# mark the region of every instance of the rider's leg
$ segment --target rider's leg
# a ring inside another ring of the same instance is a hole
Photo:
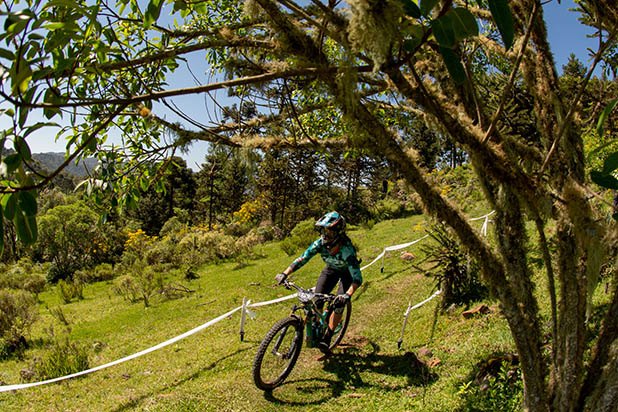
[[[344,274],[343,272],[342,274],[337,294],[342,294],[349,289],[352,282],[351,276],[346,269]],[[339,324],[342,318],[343,314],[344,308],[340,308],[339,310],[335,310],[332,314],[329,320],[329,329],[331,332],[334,331]]]

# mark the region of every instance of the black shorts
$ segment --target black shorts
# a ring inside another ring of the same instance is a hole
[[[322,271],[316,283],[315,292],[320,293],[327,294],[331,292],[339,281],[339,286],[337,294],[342,294],[350,288],[353,279],[348,268],[339,269],[328,266],[326,266]],[[324,302],[322,301],[316,301],[318,308],[322,309]]]

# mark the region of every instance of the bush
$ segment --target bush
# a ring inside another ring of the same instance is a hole
[[[106,281],[111,280],[115,277],[116,273],[112,264],[107,263],[103,263],[96,266],[93,270],[92,281]]]
[[[8,271],[3,273],[0,272],[0,289],[4,289],[8,288],[13,289],[18,289],[27,291],[33,294],[37,297],[39,293],[45,290],[46,282],[44,275],[37,273],[27,272],[21,267],[16,265]]]
[[[36,300],[38,300],[38,295],[45,290],[47,284],[46,280],[44,276],[40,274],[33,274],[24,282],[23,289],[33,294]]]
[[[289,238],[286,238],[280,242],[280,248],[289,256],[294,256],[296,253],[298,249],[298,245],[296,243],[294,239],[287,237]]]
[[[165,240],[163,241],[159,241],[152,244],[147,248],[144,254],[144,257],[148,265],[152,265],[168,263],[174,261],[175,257],[175,250],[174,243],[170,241]]]
[[[114,283],[114,288],[115,293],[121,296],[126,300],[132,303],[136,302],[138,299],[139,293],[137,285],[133,277],[129,275],[125,275],[118,277]]]
[[[289,256],[294,255],[300,249],[308,247],[318,236],[315,229],[315,219],[308,219],[298,223],[291,232],[289,237],[283,240],[280,244],[280,246],[285,253]]]
[[[87,347],[71,342],[67,336],[65,339],[55,339],[52,347],[50,353],[43,358],[35,358],[31,368],[34,373],[26,374],[22,373],[22,377],[34,378],[37,380],[46,380],[68,375],[88,369],[89,363]]]
[[[434,278],[437,284],[437,288],[442,290],[442,300],[441,305],[443,309],[453,304],[464,305],[487,296],[489,291],[479,280],[479,266],[474,259],[462,250],[456,239],[445,225],[432,225],[429,235],[434,239],[435,243],[425,243],[419,248],[424,252],[426,257],[417,265],[415,265],[416,270]],[[419,266],[423,263],[428,263],[430,268],[426,270]]]
[[[521,407],[523,398],[523,383],[521,377],[521,372],[519,368],[513,367],[506,362],[503,362],[497,375],[487,377],[482,384],[478,384],[473,381],[463,384],[460,389],[459,395],[465,398],[465,404],[456,412],[492,412],[496,411],[507,412],[512,412],[519,411]]]
[[[25,341],[26,336],[29,332],[32,325],[37,318],[36,303],[32,295],[24,291],[4,289],[0,289],[0,340],[2,340],[2,351],[6,352],[18,347]]]
[[[75,298],[80,299],[84,299],[83,292],[84,285],[81,279],[76,278],[72,281],[59,280],[57,286],[57,292],[62,301],[67,304],[71,302]]]
[[[156,275],[151,267],[147,267],[142,261],[137,261],[130,270],[130,274],[118,278],[114,285],[114,289],[116,293],[122,296],[127,300],[133,303],[143,299],[145,307],[150,307],[150,299],[157,288],[161,289],[163,286],[163,279],[161,275]]]

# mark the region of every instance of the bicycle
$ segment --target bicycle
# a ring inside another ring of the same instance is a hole
[[[269,391],[282,384],[294,367],[301,351],[303,342],[303,334],[306,333],[307,347],[316,347],[326,331],[330,317],[335,310],[333,303],[336,295],[316,293],[311,289],[305,289],[285,280],[280,283],[289,290],[293,288],[297,290],[297,295],[300,305],[294,304],[290,316],[279,320],[266,334],[259,347],[253,362],[253,378],[256,386],[265,391]],[[347,300],[341,320],[333,333],[329,350],[331,350],[341,342],[347,329],[351,313],[351,301]],[[321,313],[316,304],[316,300],[324,300],[327,308]],[[298,310],[302,310],[302,314],[298,314]]]

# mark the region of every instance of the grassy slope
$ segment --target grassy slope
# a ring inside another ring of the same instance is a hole
[[[410,265],[399,258],[399,252],[391,252],[382,274],[378,262],[364,272],[364,286],[353,298],[353,318],[344,343],[331,358],[324,360],[316,349],[304,349],[297,365],[285,384],[268,396],[254,387],[251,376],[251,364],[260,340],[275,321],[288,313],[291,301],[256,309],[259,318],[247,322],[245,342],[240,342],[238,314],[177,343],[137,359],[70,381],[0,394],[0,411],[280,411],[333,411],[344,410],[373,411],[378,410],[453,411],[461,401],[457,393],[460,384],[468,378],[475,364],[493,352],[511,349],[511,337],[494,304],[492,314],[464,321],[461,307],[449,314],[440,314],[433,329],[435,301],[413,312],[409,320],[402,349],[397,348],[404,312],[409,302],[420,302],[431,294],[433,286],[430,279],[414,274]],[[262,247],[263,257],[240,269],[233,263],[205,266],[200,271],[200,278],[188,284],[199,291],[187,297],[169,301],[156,300],[148,310],[141,303],[131,304],[114,295],[105,283],[90,285],[85,290],[85,300],[61,306],[71,323],[71,339],[92,345],[101,341],[103,349],[91,357],[91,366],[103,364],[145,349],[191,329],[240,305],[244,296],[256,302],[289,294],[284,289],[272,287],[274,274],[286,267],[291,259],[273,242]],[[350,235],[359,246],[364,265],[369,263],[384,247],[417,239],[425,233],[417,227],[425,224],[422,216],[378,223],[370,230],[355,230]],[[41,294],[41,317],[33,334],[35,345],[26,354],[27,359],[42,355],[48,338],[43,329],[52,326],[58,334],[63,328],[45,307],[60,306],[56,293]],[[412,368],[404,354],[426,345],[442,363],[437,367],[421,371]],[[29,362],[14,360],[2,363],[0,379],[8,384],[20,382],[19,373]],[[312,286],[323,265],[318,257],[295,274],[299,284]]]

